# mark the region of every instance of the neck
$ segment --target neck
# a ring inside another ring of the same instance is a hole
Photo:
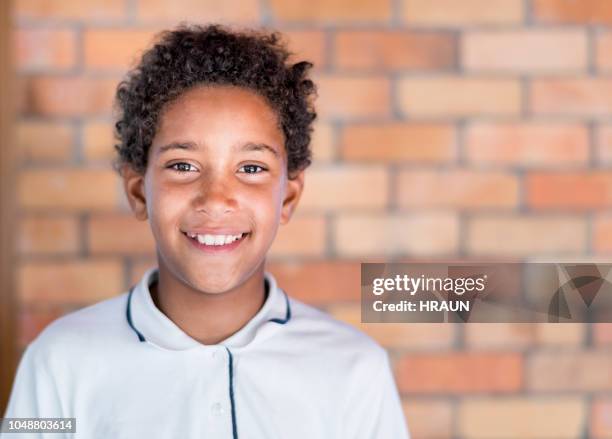
[[[197,290],[193,288],[176,278],[164,265],[160,262],[158,282],[151,285],[150,290],[152,298],[156,306],[162,312],[189,336],[206,345],[218,344],[240,330],[254,317],[264,304],[266,298],[263,263],[249,279],[232,289],[225,292],[212,294]]]

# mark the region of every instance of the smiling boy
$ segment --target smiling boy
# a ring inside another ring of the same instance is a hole
[[[76,437],[89,438],[356,438],[405,439],[408,435],[387,352],[366,335],[289,296],[265,268],[266,256],[280,225],[288,223],[294,213],[304,186],[304,172],[310,163],[310,136],[315,113],[311,102],[316,88],[307,75],[310,62],[289,63],[288,53],[275,34],[233,31],[219,26],[182,26],[165,32],[118,88],[117,163],[130,206],[136,218],[149,223],[156,243],[157,264],[128,292],[72,313],[53,322],[27,348],[21,361],[5,417],[76,417]]]

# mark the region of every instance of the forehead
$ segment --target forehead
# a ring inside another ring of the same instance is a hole
[[[218,129],[227,130],[230,125],[236,134],[262,135],[275,137],[282,133],[277,113],[268,103],[266,99],[255,92],[245,88],[228,85],[202,85],[190,89],[165,106],[160,114],[158,134],[162,136],[167,135],[194,133],[203,131],[211,133]]]

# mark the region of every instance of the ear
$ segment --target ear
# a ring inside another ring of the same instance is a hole
[[[131,208],[136,218],[142,221],[147,220],[148,217],[147,212],[146,200],[144,188],[144,174],[142,174],[133,169],[129,164],[125,164],[121,169],[121,174],[123,179],[124,189]]]
[[[280,224],[287,224],[292,216],[296,208],[302,193],[304,184],[304,170],[302,170],[287,179],[287,184],[281,212]]]

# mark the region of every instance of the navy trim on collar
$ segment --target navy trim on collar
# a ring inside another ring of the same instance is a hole
[[[126,314],[127,321],[129,325],[132,329],[137,335],[140,342],[145,342],[146,340],[142,333],[137,329],[133,323],[132,319],[131,310],[131,301],[134,289],[137,286],[132,286],[129,292],[127,301]],[[286,324],[291,318],[291,309],[288,295],[285,291],[281,289],[283,293],[285,298],[286,308],[286,314],[284,319],[280,318],[272,318],[268,320],[268,321],[280,324]],[[266,279],[266,287],[269,288],[268,283]]]
[[[130,327],[134,330],[138,337],[140,342],[142,342],[146,341],[145,337],[136,329],[132,321],[131,312],[131,300],[133,292],[135,286],[131,286],[128,296],[127,302],[126,313],[127,321]]]
[[[280,290],[284,293],[286,304],[286,315],[284,319],[276,318],[272,318],[267,321],[278,323],[281,324],[285,324],[290,320],[291,316],[291,311],[289,299],[287,294],[284,290]]]
[[[238,439],[236,408],[235,404],[234,391],[233,355],[228,347],[224,346],[228,354],[229,394],[231,409],[232,433],[233,439]],[[137,335],[140,342],[145,342],[146,340],[142,333],[133,325],[131,310],[131,300],[136,284],[130,288],[127,300],[126,312],[126,316],[128,324]],[[286,292],[281,289],[282,292],[285,298],[286,308],[286,313],[284,318],[273,318],[269,319],[267,321],[285,325],[291,318],[291,310],[289,298]],[[271,287],[267,279],[265,280],[266,296],[266,300],[268,299]]]

